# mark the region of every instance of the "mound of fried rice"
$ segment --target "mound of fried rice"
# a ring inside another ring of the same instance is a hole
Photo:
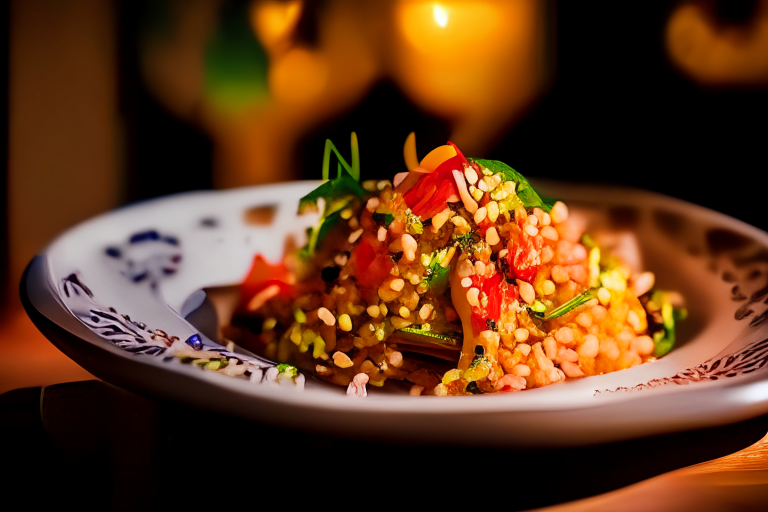
[[[456,146],[442,146],[430,162],[388,180],[362,182],[366,195],[349,202],[339,213],[341,220],[328,230],[310,257],[291,250],[283,263],[280,277],[248,290],[227,334],[241,345],[275,361],[289,363],[321,379],[346,387],[350,394],[365,395],[369,386],[406,388],[412,395],[461,395],[519,391],[628,368],[655,360],[654,313],[649,307],[655,276],[648,271],[633,275],[629,266],[602,252],[570,217],[568,206],[560,200],[531,207],[518,195],[520,184],[460,154]],[[455,163],[442,179],[451,185],[441,197],[424,179],[439,171],[446,154]]]

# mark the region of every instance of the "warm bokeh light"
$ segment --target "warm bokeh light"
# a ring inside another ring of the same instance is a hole
[[[435,22],[439,26],[443,28],[447,26],[449,19],[447,10],[439,4],[435,4],[433,7],[433,15]]]
[[[320,96],[327,85],[329,72],[327,60],[321,55],[303,48],[293,48],[276,60],[270,69],[269,78],[270,89],[276,101],[296,104],[307,103],[315,100]]]
[[[291,0],[285,1],[269,0],[261,2],[254,2],[250,10],[251,18],[251,23],[256,34],[264,46],[269,49],[274,49],[289,38],[299,20],[304,4],[303,0]]]
[[[268,76],[269,100],[257,106],[232,112],[217,111],[205,97],[201,121],[216,142],[214,181],[217,189],[295,179],[296,142],[307,130],[340,111],[351,107],[365,95],[367,89],[381,72],[376,53],[380,31],[371,27],[381,24],[381,18],[370,15],[380,10],[374,3],[329,3],[325,8],[315,44],[309,45],[295,33],[303,2],[254,2],[250,10],[252,29],[257,39],[263,41],[269,58]],[[275,23],[274,27],[264,27],[261,23]]]
[[[496,40],[502,35],[503,29],[504,4],[492,1],[460,1],[450,3],[450,19],[460,20],[460,23],[449,23],[449,12],[447,7],[430,1],[405,0],[398,3],[396,10],[397,27],[414,50],[440,60],[454,60],[460,58],[470,51],[472,46],[477,47],[477,40]],[[490,52],[502,52],[501,48],[495,50],[488,44]],[[482,30],[473,30],[468,27],[482,27]],[[468,44],[470,48],[463,50]]]
[[[717,19],[714,14],[706,12],[702,5],[692,4],[685,4],[677,8],[670,17],[666,30],[666,45],[670,60],[685,74],[695,81],[704,85],[719,86],[751,86],[768,84],[768,0],[761,0],[751,19],[741,26],[729,25]]]
[[[246,25],[239,23],[235,12],[214,9],[215,4],[204,2],[207,8],[173,6],[170,30],[144,41],[145,79],[158,98],[175,112],[201,126],[214,138],[216,150],[214,176],[215,187],[228,187],[293,179],[295,146],[306,131],[351,108],[380,80],[390,81],[417,109],[447,122],[452,128],[451,138],[472,154],[482,154],[544,90],[548,77],[542,3],[537,0],[395,0],[391,2],[330,1],[312,12],[304,0],[255,0],[237,9]],[[309,41],[303,32],[302,16],[313,16],[316,29]]]
[[[494,136],[538,96],[544,85],[546,70],[542,44],[544,30],[540,3],[533,0],[498,1],[494,0],[474,1],[460,0],[442,4],[421,0],[400,0],[394,5],[395,37],[392,46],[391,73],[416,103],[436,114],[446,117],[456,124],[454,138],[471,153],[479,153],[492,141]]]

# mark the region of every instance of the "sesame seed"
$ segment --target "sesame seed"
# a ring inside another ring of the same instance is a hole
[[[464,278],[475,274],[474,267],[470,260],[464,259],[459,263],[457,270],[458,276]]]
[[[349,356],[343,352],[337,350],[333,355],[333,360],[335,365],[341,368],[348,368],[354,365]]]
[[[491,201],[486,205],[487,213],[487,217],[490,222],[495,223],[499,215],[499,207],[497,201]]]
[[[495,227],[490,227],[486,232],[486,240],[489,245],[495,245],[500,242],[500,238],[497,231]]]
[[[542,236],[544,238],[551,241],[556,241],[560,238],[557,231],[553,226],[545,225],[540,229],[540,233]]]
[[[532,304],[535,300],[535,292],[532,285],[529,283],[522,280],[518,281],[518,286],[521,298],[528,304]]]
[[[335,325],[336,319],[334,315],[328,309],[324,307],[320,307],[317,312],[319,317],[326,325],[330,326]]]
[[[366,207],[368,211],[373,212],[374,212],[377,207],[379,206],[380,202],[380,200],[376,197],[371,197],[367,202]]]
[[[568,219],[569,213],[568,207],[561,201],[557,201],[553,206],[550,212],[551,221],[557,224],[563,223]]]
[[[348,238],[348,242],[352,244],[352,243],[356,242],[363,232],[363,228],[360,228],[350,234]]]
[[[471,167],[466,167],[464,171],[465,176],[469,184],[473,185],[477,182],[478,178],[478,176],[475,170]]]
[[[411,251],[415,252],[418,248],[418,244],[414,238],[410,234],[406,233],[401,236],[401,244],[404,251]]]
[[[399,367],[402,365],[403,359],[402,353],[398,351],[394,351],[390,353],[388,357],[390,364],[395,367]]]

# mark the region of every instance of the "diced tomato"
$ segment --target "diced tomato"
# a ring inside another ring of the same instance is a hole
[[[377,288],[389,274],[393,265],[387,247],[382,243],[373,235],[367,232],[362,235],[360,243],[352,250],[349,263],[352,269],[351,275],[353,275],[361,287],[372,288]]]
[[[506,284],[501,273],[497,273],[489,278],[481,277],[476,274],[471,277],[473,287],[480,289],[487,297],[488,301],[484,307],[481,305],[473,307],[471,317],[473,333],[476,337],[481,332],[488,329],[488,320],[498,322],[501,315],[501,305],[506,293]]]
[[[510,304],[519,299],[519,291],[517,286],[510,285],[505,283],[504,300],[505,304]]]
[[[480,332],[487,330],[487,325],[485,317],[481,313],[478,308],[473,308],[471,316],[471,322],[474,336],[477,337]]]
[[[262,290],[274,284],[279,286],[283,295],[289,296],[293,294],[293,286],[288,283],[292,281],[292,276],[283,263],[274,264],[268,263],[262,254],[257,254],[254,258],[253,263],[246,278],[242,281],[241,290],[241,296],[244,301],[250,300],[255,295]]]
[[[510,268],[515,278],[528,282],[532,282],[538,270],[539,266],[538,252],[535,248],[533,243],[529,240],[524,242],[511,242],[507,257]]]

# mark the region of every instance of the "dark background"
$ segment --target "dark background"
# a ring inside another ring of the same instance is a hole
[[[677,1],[643,2],[548,2],[555,74],[551,87],[504,133],[501,141],[487,154],[473,156],[503,160],[525,175],[582,182],[612,183],[649,189],[709,207],[765,229],[768,223],[763,213],[766,120],[768,116],[768,89],[764,87],[705,87],[678,72],[669,62],[664,45],[664,29],[671,10],[681,4]],[[120,2],[121,61],[121,104],[127,120],[128,201],[190,189],[211,187],[211,143],[203,133],[166,112],[143,87],[136,70],[136,33],[141,27],[143,2]],[[300,176],[315,180],[324,139],[346,140],[350,131],[357,131],[365,158],[365,140],[385,140],[392,148],[391,160],[380,159],[363,168],[364,177],[388,177],[386,169],[402,164],[402,142],[409,131],[417,131],[422,148],[443,144],[450,132],[450,123],[419,110],[394,84],[383,80],[351,111],[341,113],[302,140]],[[745,27],[753,20],[759,2],[744,0],[705,2],[722,27]],[[174,178],[173,168],[186,168],[188,177],[182,184]],[[314,24],[311,14],[302,27],[311,42]],[[314,14],[322,13],[323,2],[319,2]]]

